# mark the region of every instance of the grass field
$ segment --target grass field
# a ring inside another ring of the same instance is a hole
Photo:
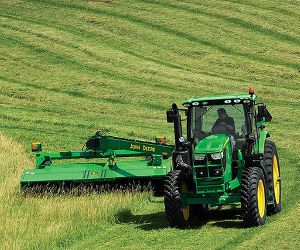
[[[300,206],[299,169],[300,127],[299,123],[300,75],[300,2],[292,0],[222,0],[182,1],[164,0],[107,0],[103,1],[65,0],[0,0],[0,205],[0,249],[42,249],[149,248],[161,249],[194,248],[224,249],[235,248],[300,249]],[[247,93],[251,86],[268,108],[274,119],[266,125],[272,140],[276,142],[279,153],[282,181],[282,212],[269,218],[263,227],[244,229],[240,211],[236,205],[213,209],[205,219],[197,219],[187,231],[167,228],[162,197],[154,197],[150,192],[118,192],[63,195],[25,196],[20,193],[19,185],[22,169],[34,167],[34,156],[30,151],[30,142],[42,141],[44,151],[80,150],[88,137],[100,129],[113,136],[153,141],[156,135],[165,135],[169,143],[174,143],[172,126],[166,122],[165,113],[174,101],[179,104],[191,97],[235,93]]]

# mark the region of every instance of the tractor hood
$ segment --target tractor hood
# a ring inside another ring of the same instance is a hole
[[[226,146],[229,142],[229,138],[227,135],[223,134],[215,134],[206,137],[199,142],[195,148],[195,153],[206,153],[221,152]]]

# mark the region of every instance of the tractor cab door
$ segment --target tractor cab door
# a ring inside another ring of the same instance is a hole
[[[204,108],[198,107],[194,107],[190,109],[190,120],[187,122],[191,125],[188,125],[189,129],[188,130],[188,137],[192,143],[193,148],[195,148],[198,143],[209,134],[203,130],[203,117],[206,113],[207,111],[207,107],[202,107]]]

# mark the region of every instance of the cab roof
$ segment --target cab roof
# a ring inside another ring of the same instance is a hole
[[[216,105],[223,104],[235,104],[242,103],[242,101],[247,100],[251,101],[252,97],[250,94],[233,94],[231,95],[219,95],[213,96],[201,97],[191,98],[187,100],[183,103],[183,105],[187,105],[192,104],[195,106],[201,105],[199,106],[213,105],[218,104]],[[253,100],[254,102],[257,98],[257,96],[255,95],[253,95]]]

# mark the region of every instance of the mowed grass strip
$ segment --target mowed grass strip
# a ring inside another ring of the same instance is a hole
[[[252,60],[283,65],[294,68],[299,68],[299,61],[294,63],[290,61],[294,59],[293,55],[286,63],[282,61],[283,56],[290,53],[282,53],[279,60],[275,60],[274,54],[270,57],[265,53],[261,57],[259,53],[252,53],[252,49],[255,52],[257,48],[264,49],[264,43],[260,44],[259,40],[253,39],[252,32],[248,33],[243,29],[241,34],[235,26],[235,32],[232,32],[232,26],[227,30],[228,21],[232,23],[236,26],[251,27],[251,22],[244,22],[241,20],[211,13],[208,19],[202,17],[201,13],[196,13],[197,15],[190,15],[190,13],[186,13],[186,9],[173,11],[168,4],[168,8],[159,8],[155,1],[149,1],[145,7],[140,1],[131,1],[123,6],[121,2],[116,3],[115,6],[123,10],[121,11],[111,11],[110,5],[104,5],[94,4],[91,2],[88,4],[76,4],[74,1],[61,3],[53,1],[52,3],[63,8],[73,8],[85,11],[127,20],[174,35],[220,51],[226,54],[245,57]],[[295,43],[299,46],[299,40],[295,37],[277,33],[268,27],[264,28],[259,25],[254,24],[251,30],[262,33],[264,30],[267,36],[276,37],[286,37],[282,40]],[[270,39],[269,46],[278,47],[278,52],[282,50],[282,42],[276,46],[276,41]],[[174,19],[170,18],[171,22],[166,23],[166,18],[161,18],[169,15],[177,17],[176,22],[172,22]],[[240,41],[241,36],[247,40],[247,46]],[[215,24],[219,24],[222,29],[218,29]],[[251,52],[246,52],[245,48],[251,49]],[[227,39],[228,33],[230,33],[230,39]],[[262,36],[265,41],[268,37]],[[225,22],[219,21],[224,18]],[[150,3],[155,3],[152,7]],[[137,10],[132,13],[132,9]],[[211,33],[216,30],[219,32]],[[180,26],[176,25],[180,22]],[[256,13],[255,17],[258,17]],[[215,19],[217,16],[217,22]],[[293,47],[291,46],[290,51]]]
[[[44,9],[47,11],[43,17],[44,19],[48,20],[48,24],[58,28],[59,29],[64,23],[64,27],[69,29],[69,32],[75,32],[81,36],[81,30],[94,31],[87,36],[91,41],[94,35],[94,39],[102,44],[109,42],[110,46],[117,46],[116,49],[120,48],[127,51],[133,51],[134,55],[140,55],[146,59],[155,56],[155,60],[167,63],[163,58],[165,58],[172,62],[175,66],[188,64],[189,68],[208,66],[202,73],[213,74],[214,71],[218,71],[217,75],[220,75],[220,70],[228,69],[227,75],[234,75],[233,71],[237,71],[241,75],[245,76],[244,72],[252,74],[248,70],[241,68],[245,63],[249,64],[249,60],[243,60],[238,57],[233,58],[241,63],[235,62],[230,58],[226,59],[218,53],[196,42],[188,41],[182,37],[162,31],[155,32],[152,27],[147,28],[132,20],[121,19],[117,17],[123,13],[116,12],[114,17],[101,12],[100,10],[96,13],[85,13],[86,17],[76,16],[76,11],[69,12],[73,14],[69,18],[75,18],[72,23],[68,22],[63,8],[53,9],[57,18],[54,21],[51,15],[49,18],[49,5],[45,6],[41,5],[40,12]],[[259,56],[260,52],[257,49],[267,52],[274,43],[273,39],[269,42],[263,37],[258,37],[251,34],[245,38],[243,30],[232,32],[232,26],[229,26],[230,30],[224,32],[220,31],[218,27],[225,27],[221,24],[211,26],[216,21],[207,20],[206,26],[210,27],[209,30],[201,29],[198,24],[185,29],[194,33],[191,27],[196,27],[197,35],[203,34],[207,35],[212,32],[216,34],[222,32],[222,36],[226,38],[225,45],[232,40],[233,34],[237,34],[235,45],[236,51],[242,50],[236,47],[240,42],[236,42],[241,40],[239,34],[242,34],[242,40],[248,41],[247,46],[242,47],[257,46],[251,50]],[[260,70],[263,78],[269,77],[266,70],[262,70],[265,66],[261,65],[255,61],[253,65],[256,78]],[[83,13],[87,11],[86,5],[78,7]],[[35,22],[46,24],[39,16]],[[287,55],[290,53],[280,53],[280,58]],[[272,53],[272,58],[280,51],[276,47],[277,53]],[[180,21],[180,28],[183,24],[190,23]],[[160,46],[159,50],[154,51],[156,46]],[[288,61],[295,60],[293,55]],[[255,37],[255,41],[249,42],[253,37]],[[107,8],[107,6],[100,5],[101,8]],[[294,49],[290,45],[287,50]],[[31,23],[35,20],[30,16]],[[146,13],[141,13],[149,15],[149,9]],[[279,49],[282,50],[282,42]],[[160,50],[164,54],[158,54]],[[201,19],[200,23],[206,21]],[[259,41],[264,42],[262,46]],[[84,29],[77,29],[82,26]],[[63,14],[63,19],[59,17]],[[138,32],[145,30],[148,32]],[[174,64],[174,60],[179,63]],[[61,2],[57,3],[60,7]],[[72,10],[74,3],[70,8]],[[166,58],[167,54],[171,55]],[[214,58],[214,60],[208,59],[209,58]],[[12,9],[9,13],[13,13]],[[268,47],[264,46],[268,43]],[[171,49],[171,53],[167,51]],[[175,54],[178,58],[174,58]],[[270,57],[270,61],[274,60]],[[116,5],[116,8],[121,6]],[[190,18],[194,17],[191,14]],[[275,72],[269,75],[272,76]],[[128,74],[128,71],[124,73]]]

